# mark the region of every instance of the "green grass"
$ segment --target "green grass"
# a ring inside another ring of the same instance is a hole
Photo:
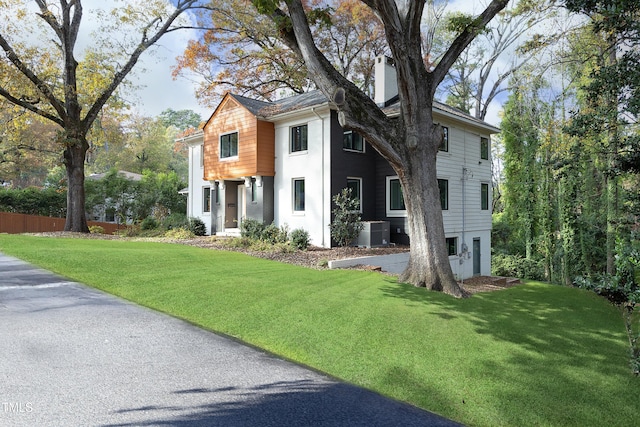
[[[396,283],[394,279],[376,273],[359,271],[318,271],[249,257],[238,253],[205,250],[186,246],[144,242],[90,240],[1,235],[0,250],[137,303],[180,317],[210,330],[222,332],[327,373],[472,426],[612,426],[637,425],[640,406],[640,380],[629,373],[626,336],[620,312],[601,298],[582,290],[533,282],[499,292],[484,293],[462,300]]]

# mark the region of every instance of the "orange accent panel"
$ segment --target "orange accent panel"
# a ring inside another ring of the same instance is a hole
[[[204,179],[211,180],[236,179],[241,177],[258,175],[267,176],[274,176],[275,172],[275,131],[273,123],[260,121],[251,113],[227,94],[204,128]],[[219,159],[220,136],[232,132],[238,132],[238,158],[226,159]]]

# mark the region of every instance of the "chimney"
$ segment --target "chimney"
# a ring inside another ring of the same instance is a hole
[[[378,106],[384,107],[386,102],[398,94],[397,83],[397,76],[393,59],[385,55],[381,55],[375,58],[375,63],[374,74],[375,78],[374,101]]]

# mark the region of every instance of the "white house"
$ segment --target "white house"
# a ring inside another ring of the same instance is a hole
[[[183,139],[189,146],[189,188],[188,215],[202,218],[211,234],[228,232],[237,229],[243,218],[251,218],[278,225],[287,224],[290,229],[302,228],[309,232],[313,245],[328,247],[332,244],[328,225],[331,221],[332,197],[347,186],[360,198],[362,219],[380,225],[384,243],[410,244],[407,232],[407,216],[398,179],[389,164],[357,134],[343,129],[339,124],[335,107],[319,92],[315,91],[269,103],[230,94],[225,96],[201,131]],[[443,219],[452,268],[458,278],[467,278],[478,274],[489,275],[491,267],[491,179],[490,136],[499,129],[444,104],[434,103],[434,119],[445,128],[445,140],[436,160],[441,194]],[[389,59],[380,56],[376,61],[376,101],[390,117],[399,114],[395,84],[395,70]]]

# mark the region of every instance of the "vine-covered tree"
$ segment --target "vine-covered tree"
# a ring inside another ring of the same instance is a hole
[[[329,59],[318,48],[312,34],[310,20],[323,15],[323,10],[305,8],[302,1],[253,0],[259,11],[271,17],[279,29],[279,36],[305,63],[310,76],[317,86],[339,109],[339,119],[342,125],[359,133],[387,160],[398,175],[403,191],[407,210],[411,247],[409,263],[399,280],[462,297],[463,292],[453,275],[447,254],[436,171],[436,156],[443,137],[443,128],[434,122],[432,108],[436,90],[459,55],[498,12],[507,5],[508,0],[493,0],[481,14],[461,25],[457,36],[435,67],[428,70],[424,62],[425,55],[422,49],[422,20],[426,1],[386,0],[362,0],[382,22],[390,51],[396,65],[400,114],[398,118],[389,118],[370,97],[336,69]]]
[[[178,0],[171,3],[161,0],[129,2],[111,11],[99,12],[100,29],[91,34],[95,38],[78,57],[80,31],[84,10],[82,0],[61,0],[57,3],[39,0],[28,2],[14,0],[1,2],[2,14],[0,21],[0,46],[6,55],[0,61],[0,97],[21,108],[55,123],[59,128],[57,143],[62,154],[68,181],[67,213],[65,230],[88,232],[85,210],[84,167],[86,153],[90,146],[87,136],[100,112],[134,68],[141,55],[157,42],[163,35],[185,24],[180,19],[186,11],[199,8],[197,0]],[[32,37],[24,37],[28,32]]]
[[[601,154],[606,160],[605,177],[606,181],[607,219],[606,241],[607,257],[607,272],[612,275],[615,271],[615,243],[621,221],[620,179],[624,172],[637,170],[637,161],[640,150],[640,136],[637,128],[640,111],[640,54],[638,50],[640,46],[640,5],[637,1],[622,0],[602,1],[566,0],[565,5],[570,11],[584,14],[589,17],[592,34],[600,42],[594,52],[595,62],[587,82],[580,87],[584,100],[573,117],[568,129],[572,135],[582,138],[595,138],[600,141],[602,149]]]

